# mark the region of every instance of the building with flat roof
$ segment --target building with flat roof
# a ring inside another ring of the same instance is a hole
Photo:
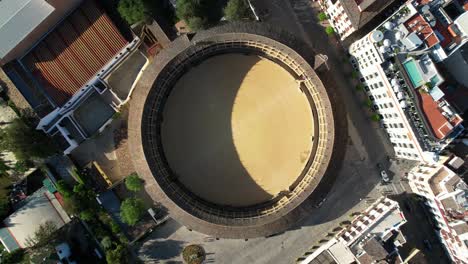
[[[455,156],[449,157],[442,157],[438,164],[421,164],[410,171],[408,178],[410,186],[413,192],[425,198],[425,203],[428,209],[432,214],[437,227],[436,231],[448,254],[454,263],[468,263],[468,226],[467,222],[468,218],[468,186],[456,172],[465,165],[463,159]]]
[[[93,0],[56,1],[28,0],[15,1],[8,0],[0,2],[0,10],[10,17],[2,27],[0,19],[0,33],[2,37],[0,41],[0,56],[3,70],[41,119],[37,128],[54,137],[67,155],[82,142],[103,129],[120,106],[128,100],[135,82],[148,60],[138,49],[141,40],[134,35],[130,40],[123,36],[97,1]],[[28,16],[28,24],[23,23]],[[125,64],[129,60],[132,65]],[[23,45],[25,41],[30,45]]]
[[[364,264],[379,263],[384,260],[393,260],[385,263],[404,263],[398,252],[398,248],[407,242],[400,230],[400,227],[407,222],[397,202],[384,197],[383,196],[358,216],[351,221],[351,225],[339,233],[331,240],[307,256],[300,264],[313,264],[330,263],[344,264],[359,263]]]
[[[69,217],[62,207],[57,197],[44,186],[28,197],[23,201],[23,205],[12,214],[6,218],[3,222],[4,227],[0,228],[0,241],[8,252],[10,252],[20,248],[25,248],[30,246],[28,240],[33,237],[35,232],[40,225],[50,221],[55,224],[58,229],[70,221]]]
[[[331,24],[342,40],[361,28],[373,19],[377,15],[394,2],[394,0],[379,1],[375,0],[320,0],[319,2],[322,9],[327,15]]]
[[[468,12],[462,8],[453,14],[453,22],[448,21],[442,14],[445,3],[459,1],[409,1],[374,30],[350,46],[351,62],[354,68],[360,75],[360,81],[372,104],[372,108],[378,113],[381,124],[387,132],[394,147],[397,157],[427,162],[436,162],[440,152],[465,130],[462,124],[463,120],[459,113],[460,109],[450,101],[455,90],[464,91],[465,88],[453,83],[441,68],[441,63],[459,50],[468,40],[468,36],[464,35],[463,23],[459,23]]]

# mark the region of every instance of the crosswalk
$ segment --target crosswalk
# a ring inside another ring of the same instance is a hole
[[[380,192],[384,195],[391,195],[400,194],[404,192],[405,192],[405,187],[400,180],[399,182],[394,182],[386,184],[380,186]]]

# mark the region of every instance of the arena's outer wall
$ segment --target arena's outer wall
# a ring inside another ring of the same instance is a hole
[[[332,155],[335,136],[333,113],[328,94],[323,84],[310,65],[314,65],[315,54],[309,47],[290,34],[263,24],[229,24],[198,33],[191,39],[186,35],[175,40],[170,47],[162,51],[146,70],[135,89],[131,103],[129,126],[130,149],[134,164],[139,174],[145,181],[145,188],[152,198],[166,206],[173,217],[187,227],[216,237],[231,238],[243,238],[265,236],[284,231],[308,212],[311,206],[303,203],[316,188],[325,174]],[[163,153],[160,135],[161,112],[165,101],[175,83],[189,68],[210,56],[228,52],[254,53],[272,60],[283,66],[298,79],[302,81],[301,87],[308,97],[313,113],[316,132],[311,157],[303,173],[290,189],[289,193],[284,194],[267,203],[249,207],[235,208],[215,205],[196,197],[180,184],[172,174]]]

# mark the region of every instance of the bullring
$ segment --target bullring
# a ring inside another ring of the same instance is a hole
[[[306,211],[305,201],[316,188],[326,172],[331,156],[334,140],[334,125],[331,104],[326,90],[313,68],[315,55],[292,36],[259,24],[221,26],[198,34],[191,38],[183,36],[174,41],[171,47],[160,54],[144,74],[135,90],[130,111],[129,124],[130,149],[137,171],[146,182],[146,189],[152,198],[167,207],[174,218],[189,228],[217,237],[243,238],[269,235],[283,231],[299,220]]]

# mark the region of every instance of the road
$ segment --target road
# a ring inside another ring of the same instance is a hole
[[[317,51],[328,56],[329,71],[324,77],[326,87],[333,90],[343,102],[343,114],[346,114],[348,139],[340,141],[348,142],[345,159],[336,182],[323,205],[309,216],[298,226],[281,234],[268,238],[251,239],[247,241],[241,240],[217,240],[189,230],[172,220],[152,234],[138,250],[139,256],[145,261],[151,263],[180,263],[180,248],[191,243],[196,243],[202,245],[208,254],[207,259],[208,263],[294,263],[296,259],[309,249],[342,221],[350,219],[350,214],[365,208],[390,187],[381,186],[379,174],[375,167],[377,162],[390,166],[387,160],[388,155],[392,156],[392,149],[384,131],[371,121],[366,113],[361,100],[350,83],[350,66],[343,62],[344,54],[336,40],[329,38],[317,22],[310,2],[305,0],[258,0],[254,2],[263,9],[268,10],[269,15],[266,21],[292,33],[301,38]],[[404,187],[396,188],[393,192],[400,193]],[[399,178],[391,173],[390,177]]]

